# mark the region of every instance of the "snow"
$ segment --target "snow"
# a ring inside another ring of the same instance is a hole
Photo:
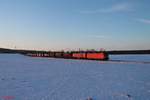
[[[115,61],[101,61],[79,60],[58,59],[50,58],[34,58],[21,55],[17,54],[0,54],[0,100],[85,100],[89,97],[93,98],[93,100],[150,100],[150,63],[136,63],[132,62],[128,63],[128,61],[145,62],[150,62],[150,55],[122,55],[116,56],[114,55],[110,56],[110,59]],[[116,60],[127,61],[123,63],[118,62]]]

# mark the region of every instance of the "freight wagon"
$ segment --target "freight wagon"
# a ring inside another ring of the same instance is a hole
[[[48,55],[49,53],[49,57],[55,57],[55,52],[49,52]]]
[[[58,58],[63,58],[63,52],[55,52],[55,57]]]
[[[72,58],[72,53],[63,53],[63,57],[65,58],[69,58],[67,59]]]
[[[73,58],[78,59],[86,59],[86,53],[73,53],[72,56]]]

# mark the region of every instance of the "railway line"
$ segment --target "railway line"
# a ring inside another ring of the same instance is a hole
[[[122,60],[107,60],[109,61],[104,61],[101,63],[109,63],[116,64],[114,63],[119,64],[150,64],[150,62],[146,61],[136,61]]]

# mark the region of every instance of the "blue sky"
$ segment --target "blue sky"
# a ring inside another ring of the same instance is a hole
[[[103,48],[107,50],[134,49],[150,49],[150,14],[149,7],[150,1],[148,0],[0,0],[0,47],[13,48],[15,47],[19,49],[29,49],[52,50],[69,50],[81,48],[82,49],[98,49]]]

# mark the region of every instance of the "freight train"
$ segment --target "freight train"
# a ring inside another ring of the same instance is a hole
[[[58,58],[73,59],[80,59],[95,60],[109,60],[109,56],[107,52],[103,51],[99,51],[101,52],[42,52],[44,53],[41,52],[37,53],[39,52],[34,53],[30,53],[26,54],[27,56],[36,57],[45,57]]]

